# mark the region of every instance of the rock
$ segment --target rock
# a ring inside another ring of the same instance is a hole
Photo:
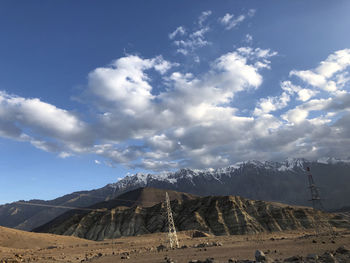
[[[228,263],[236,263],[236,260],[232,259],[234,258],[229,258],[231,259],[228,259]]]
[[[312,240],[312,243],[317,243],[317,241],[316,240]]]
[[[306,258],[308,259],[306,260],[310,260],[317,261],[318,257],[318,255],[316,254],[308,254]]]
[[[332,253],[328,252],[324,253],[320,258],[320,261],[324,263],[336,263],[338,262]]]
[[[165,247],[162,243],[161,245],[157,246],[157,251],[159,252],[164,250],[165,248],[166,250],[166,245]]]
[[[196,231],[193,232],[192,237],[193,238],[205,237],[209,237],[211,235],[207,233],[204,233],[206,232],[196,230]]]
[[[259,250],[256,250],[255,255],[255,257],[256,261],[261,262],[261,261],[265,261],[266,259],[266,257],[263,251]]]
[[[283,262],[302,262],[302,257],[298,256],[293,256],[285,259],[284,260]]]
[[[345,254],[349,253],[349,249],[347,247],[343,246],[342,246],[338,248],[337,248],[336,252],[340,254]]]

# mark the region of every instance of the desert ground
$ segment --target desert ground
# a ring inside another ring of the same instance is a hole
[[[178,233],[180,249],[166,249],[158,251],[157,247],[162,244],[167,246],[167,233],[159,233],[134,237],[127,237],[96,242],[72,237],[33,233],[0,227],[0,262],[84,262],[108,263],[115,262],[187,262],[194,260],[205,260],[209,258],[214,258],[216,262],[235,262],[230,260],[255,260],[254,254],[257,249],[261,250],[271,259],[279,259],[282,263],[284,259],[294,256],[300,256],[305,257],[309,254],[316,254],[320,255],[326,252],[333,252],[342,246],[350,247],[350,230],[339,230],[335,235],[327,232],[316,235],[313,231],[273,233],[254,235],[212,236],[196,238],[192,237],[193,231],[186,231]]]

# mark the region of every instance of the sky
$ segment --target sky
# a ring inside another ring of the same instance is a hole
[[[350,35],[350,1],[311,0],[307,1],[200,0],[96,1],[37,1],[0,0],[0,203],[32,199],[51,199],[73,191],[98,188],[137,172],[156,172],[174,170],[185,167],[198,169],[223,167],[245,160],[266,160],[279,161],[289,158],[306,158],[312,160],[331,157],[349,159],[350,139]]]

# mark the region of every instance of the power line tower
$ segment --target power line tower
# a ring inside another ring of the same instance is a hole
[[[315,229],[316,235],[320,234],[321,226],[321,219],[319,214],[320,213],[315,210],[325,211],[323,204],[320,197],[319,189],[315,184],[313,177],[310,170],[310,167],[307,167],[307,171],[309,186],[310,191],[311,195],[311,199],[308,201],[312,201],[312,206],[314,211],[315,225]],[[335,234],[331,225],[328,225],[328,231],[326,231],[334,237]]]
[[[166,201],[168,220],[168,225],[169,231],[168,236],[170,244],[170,248],[179,248],[179,244],[176,232],[176,230],[173,218],[171,208],[170,201],[167,191],[166,193]]]
[[[311,192],[311,199],[308,201],[312,201],[312,205],[314,209],[320,210],[324,210],[324,209],[320,196],[319,192],[319,188],[315,185],[312,174],[311,175],[310,167],[307,167],[307,171],[309,184],[310,194]]]

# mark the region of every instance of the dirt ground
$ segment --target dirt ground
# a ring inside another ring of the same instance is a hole
[[[334,236],[329,233],[324,233],[316,236],[313,232],[289,232],[253,235],[227,236],[217,236],[197,238],[192,238],[191,231],[182,232],[178,233],[180,246],[185,246],[179,249],[165,249],[159,252],[156,247],[162,244],[167,245],[167,233],[159,233],[134,237],[128,237],[97,242],[77,238],[43,234],[31,233],[5,228],[0,228],[0,262],[73,262],[113,263],[118,262],[166,262],[166,256],[179,263],[187,263],[193,259],[202,260],[210,257],[215,258],[216,262],[228,262],[228,258],[254,260],[254,254],[257,249],[264,251],[271,259],[283,259],[296,255],[305,256],[311,253],[319,254],[334,250],[343,245],[350,246],[350,232],[345,230],[340,231]]]

